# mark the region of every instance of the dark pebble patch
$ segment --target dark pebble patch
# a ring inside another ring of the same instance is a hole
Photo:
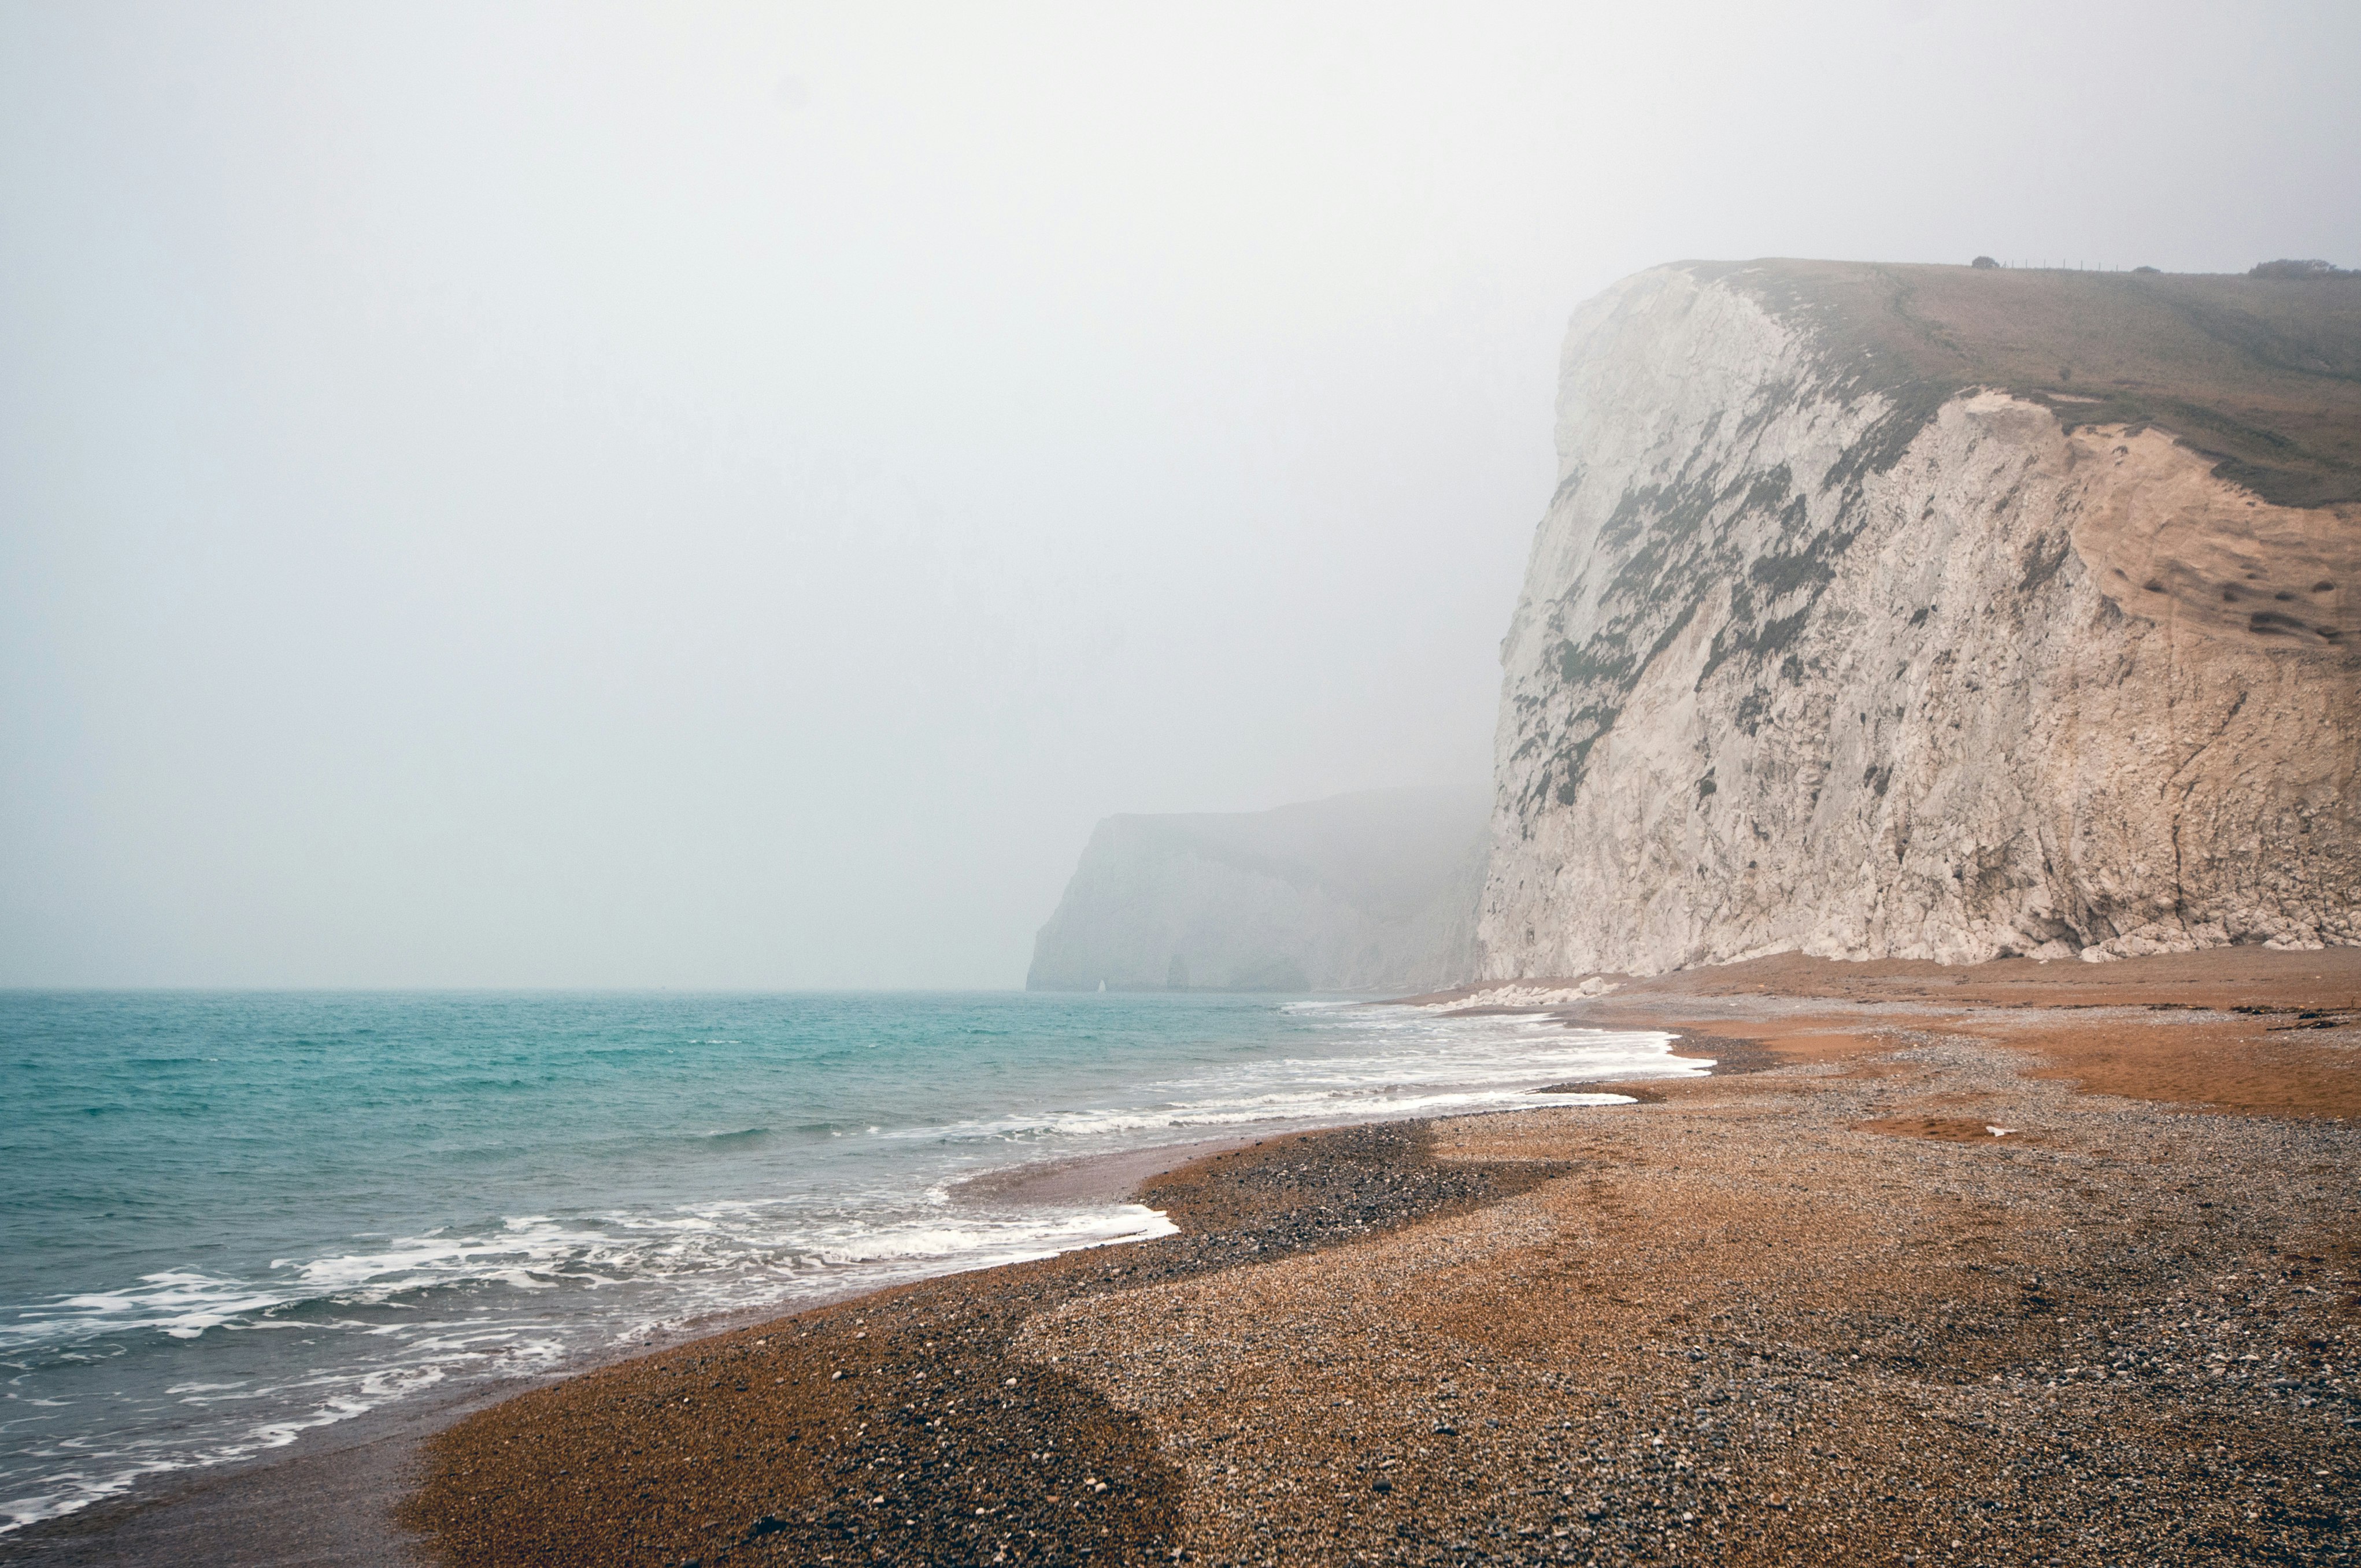
[[[920,1283],[628,1362],[521,1396],[464,1421],[429,1444],[423,1484],[403,1510],[445,1563],[1132,1563],[1172,1560],[1180,1482],[1137,1420],[1076,1378],[1016,1356],[1010,1343],[1027,1318],[1062,1303],[1353,1241],[1399,1224],[1498,1201],[1564,1172],[1558,1165],[1440,1163],[1428,1154],[1426,1124],[1401,1123],[1272,1139],[1152,1182],[1139,1195],[1183,1227],[1176,1236]]]

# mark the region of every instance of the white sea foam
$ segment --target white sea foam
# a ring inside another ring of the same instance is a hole
[[[709,1314],[773,1303],[786,1309],[850,1274],[878,1283],[1039,1258],[1064,1251],[1156,1238],[1178,1229],[1163,1212],[1130,1202],[1063,1212],[894,1218],[850,1216],[817,1224],[787,1205],[723,1201],[697,1214],[607,1216],[611,1231],[519,1215],[489,1235],[403,1238],[373,1252],[339,1255],[291,1266],[290,1283],[276,1289],[176,1271],[122,1292],[64,1298],[49,1313],[7,1326],[16,1347],[153,1329],[180,1339],[210,1331],[281,1327],[393,1340],[387,1360],[275,1385],[189,1382],[167,1389],[177,1404],[200,1409],[258,1403],[294,1407],[166,1457],[86,1451],[38,1491],[0,1501],[0,1531],[80,1510],[164,1472],[242,1460],[465,1375],[526,1373],[551,1368],[582,1351],[565,1336],[526,1333],[521,1324],[432,1321],[384,1323],[341,1317],[293,1324],[259,1316],[331,1292],[340,1305],[382,1301],[402,1292],[461,1281],[543,1289],[566,1281],[616,1284],[634,1272],[670,1279],[673,1288],[607,1323],[601,1342],[622,1346]],[[710,1239],[710,1246],[634,1244],[613,1234]]]
[[[283,1294],[248,1281],[217,1278],[190,1270],[164,1270],[141,1277],[137,1282],[113,1291],[76,1293],[59,1298],[45,1310],[20,1310],[17,1322],[0,1324],[0,1354],[61,1337],[79,1337],[92,1333],[156,1330],[176,1338],[188,1338],[282,1302]]]
[[[1239,1064],[1147,1084],[1132,1105],[1047,1110],[900,1131],[895,1136],[915,1140],[992,1138],[1086,1145],[1137,1141],[1137,1135],[1200,1135],[1227,1127],[1296,1124],[1463,1113],[1515,1105],[1546,1084],[1573,1080],[1697,1075],[1709,1070],[1711,1062],[1671,1055],[1672,1036],[1655,1031],[1568,1030],[1553,1020],[1521,1017],[1456,1018],[1406,1007],[1369,1010],[1356,1024],[1375,1036],[1372,1050],[1350,1055],[1293,1058]]]
[[[0,1354],[69,1363],[121,1354],[143,1334],[179,1343],[272,1330],[318,1343],[298,1376],[176,1378],[163,1398],[211,1424],[179,1434],[159,1427],[115,1441],[61,1434],[0,1509],[0,1530],[86,1507],[162,1472],[246,1458],[328,1425],[454,1381],[547,1370],[720,1313],[793,1306],[828,1293],[1172,1234],[1170,1220],[1137,1203],[1005,1212],[947,1201],[948,1180],[1018,1157],[1114,1150],[1220,1132],[1468,1113],[1533,1104],[1536,1090],[1587,1081],[1701,1073],[1710,1064],[1671,1057],[1669,1035],[1570,1029],[1533,1015],[1460,1017],[1420,1008],[1305,1002],[1290,1005],[1336,1048],[1224,1061],[1114,1085],[1094,1099],[898,1128],[867,1119],[829,1132],[873,1150],[871,1187],[742,1186],[760,1163],[713,1168],[739,1189],[694,1201],[525,1213],[280,1256],[248,1278],[187,1266],[150,1272],[120,1288],[16,1304],[0,1329]],[[751,1127],[705,1135],[752,1146],[740,1159],[760,1161],[768,1144]],[[1550,1094],[1549,1103],[1598,1103],[1622,1097],[1573,1091]]]
[[[1534,1009],[1565,1006],[1613,992],[1618,983],[1592,975],[1569,987],[1544,987],[1508,984],[1485,989],[1443,1002],[1420,1004],[1429,1011],[1448,1014],[1495,1008]]]

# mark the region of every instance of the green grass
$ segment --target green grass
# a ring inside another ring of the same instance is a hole
[[[2361,501],[2361,279],[2289,280],[2232,276],[2109,273],[1774,259],[1689,265],[1700,277],[1721,278],[1752,291],[1782,317],[1817,323],[1831,369],[1920,407],[1971,386],[1996,387],[2050,407],[2066,424],[2150,424],[2169,431],[2215,460],[2217,474],[2283,506]]]

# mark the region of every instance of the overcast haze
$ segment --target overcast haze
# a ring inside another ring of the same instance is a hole
[[[106,5],[13,3],[0,19],[0,984],[1011,986],[1094,820],[1111,812],[1250,809],[1362,787],[1486,778],[1502,634],[1548,491],[1555,345],[1572,306],[1620,275],[1666,258],[1774,254],[1960,262],[1976,255],[2226,271],[2281,254],[2361,262],[2361,11],[2350,6],[1478,7]]]

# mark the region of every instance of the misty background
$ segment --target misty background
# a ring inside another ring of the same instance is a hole
[[[0,4],[0,984],[1012,986],[1095,819],[1115,811],[1246,810],[1371,786],[1486,779],[1503,634],[1554,466],[1549,444],[1558,333],[1577,301],[1637,268],[1676,258],[1784,255],[1963,262],[1972,256],[2228,271],[2279,255],[2361,262],[2361,12],[2348,5],[1858,6],[139,5]]]

